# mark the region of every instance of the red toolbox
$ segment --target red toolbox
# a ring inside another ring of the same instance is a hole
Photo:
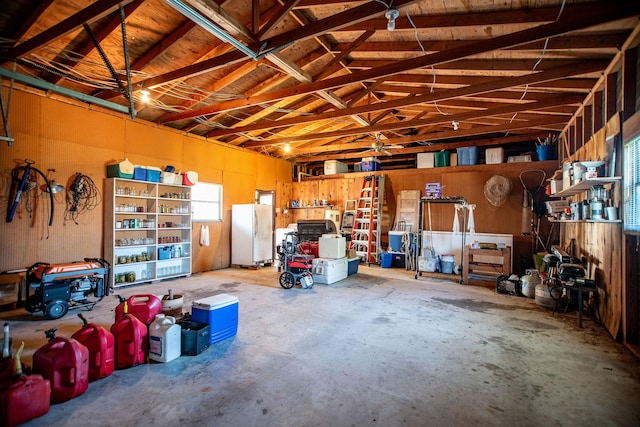
[[[55,337],[56,328],[46,331],[49,342],[37,350],[33,356],[33,372],[41,375],[51,383],[51,403],[62,403],[82,394],[88,389],[89,353],[87,347],[72,338]]]
[[[145,363],[148,353],[148,328],[141,320],[127,312],[127,302],[125,302],[123,308],[124,313],[111,327],[111,333],[113,334],[115,343],[115,369],[124,369]]]
[[[72,338],[86,346],[89,352],[89,382],[91,382],[108,376],[114,371],[115,365],[115,343],[113,334],[105,328],[99,325],[92,323],[88,323],[81,313],[77,313],[84,323],[83,327],[72,335]]]
[[[155,319],[156,314],[160,314],[162,311],[162,303],[160,299],[154,295],[148,294],[141,294],[139,295],[132,295],[126,300],[128,308],[128,313],[134,316],[143,322],[148,327]],[[115,314],[115,321],[117,321],[123,317],[124,311],[124,300],[116,307]]]

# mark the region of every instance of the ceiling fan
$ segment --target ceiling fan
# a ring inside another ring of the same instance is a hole
[[[367,150],[360,153],[360,155],[363,155],[372,153],[388,155],[389,156],[393,154],[386,149],[400,149],[404,147],[401,145],[385,145],[381,140],[381,133],[376,133],[375,141],[371,142],[371,148]]]

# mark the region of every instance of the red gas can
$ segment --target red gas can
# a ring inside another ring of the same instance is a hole
[[[0,425],[5,426],[15,426],[21,424],[45,414],[49,411],[50,407],[51,391],[50,382],[37,374],[23,375],[11,381],[0,384]]]
[[[78,313],[78,317],[83,320],[83,327],[72,335],[72,338],[86,346],[89,352],[89,382],[91,382],[108,376],[113,372],[115,365],[115,343],[113,334],[102,326],[92,323],[88,323],[81,313]]]
[[[56,328],[46,331],[46,335],[51,340],[35,352],[33,356],[33,372],[41,375],[51,383],[51,403],[61,403],[83,394],[88,387],[89,353],[87,347],[75,340],[55,336]]]
[[[5,370],[6,376],[0,384],[0,425],[5,426],[15,426],[45,414],[49,411],[51,394],[50,382],[37,374],[27,375],[23,375],[21,360],[21,356],[24,346],[24,341],[16,354],[14,358],[3,361],[2,369]],[[4,362],[12,362],[9,364]]]
[[[154,295],[150,294],[142,294],[138,295],[132,295],[126,300],[128,307],[128,312],[143,322],[148,327],[155,319],[156,314],[160,314],[162,311],[162,303],[160,299]],[[124,301],[116,307],[115,313],[115,320],[117,321],[123,317],[123,313]]]
[[[128,313],[126,300],[123,307],[123,315],[111,327],[111,331],[114,337],[115,343],[115,369],[124,369],[145,363],[148,353],[148,330],[146,325],[136,317]]]

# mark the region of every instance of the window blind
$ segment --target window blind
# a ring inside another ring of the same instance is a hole
[[[623,195],[624,211],[624,231],[631,231],[640,232],[640,134],[624,145],[624,166],[623,183],[624,191]]]

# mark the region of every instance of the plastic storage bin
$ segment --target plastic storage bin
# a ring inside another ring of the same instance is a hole
[[[181,354],[183,355],[194,356],[200,354],[209,347],[210,333],[210,326],[205,323],[190,321],[179,321],[178,323],[181,327]]]
[[[322,258],[335,259],[342,258],[346,256],[346,238],[342,236],[335,234],[325,234],[319,238],[318,244],[319,248],[319,257]]]
[[[504,148],[500,147],[496,148],[489,148],[485,150],[485,164],[499,164],[504,162]]]
[[[134,180],[143,180],[141,181],[147,180],[147,168],[143,166],[138,166],[137,164],[134,168],[133,177]]]
[[[405,255],[404,253],[394,252],[389,252],[392,256],[392,267],[399,268],[405,268]]]
[[[146,180],[152,182],[159,183],[161,180],[161,171],[159,168],[151,167],[147,167]]]
[[[418,153],[417,158],[417,168],[434,168],[435,164],[435,155],[432,151],[427,153]]]
[[[478,147],[473,146],[471,147],[464,147],[456,149],[457,153],[457,165],[460,166],[470,165],[474,165],[478,163],[479,153]]]
[[[349,258],[348,261],[348,276],[351,275],[356,274],[358,271],[358,267],[360,262],[360,258],[356,257],[354,258]]]
[[[380,264],[382,268],[391,268],[393,264],[393,254],[391,253],[382,253],[380,257]]]
[[[238,322],[238,311],[239,302],[237,297],[226,294],[220,294],[214,296],[194,301],[192,307],[192,320],[196,322],[204,323],[208,324],[210,328],[209,341],[210,345],[231,337],[237,334]]]
[[[444,150],[446,151],[434,152],[435,158],[435,167],[444,167],[449,166],[450,155],[449,151]]]

